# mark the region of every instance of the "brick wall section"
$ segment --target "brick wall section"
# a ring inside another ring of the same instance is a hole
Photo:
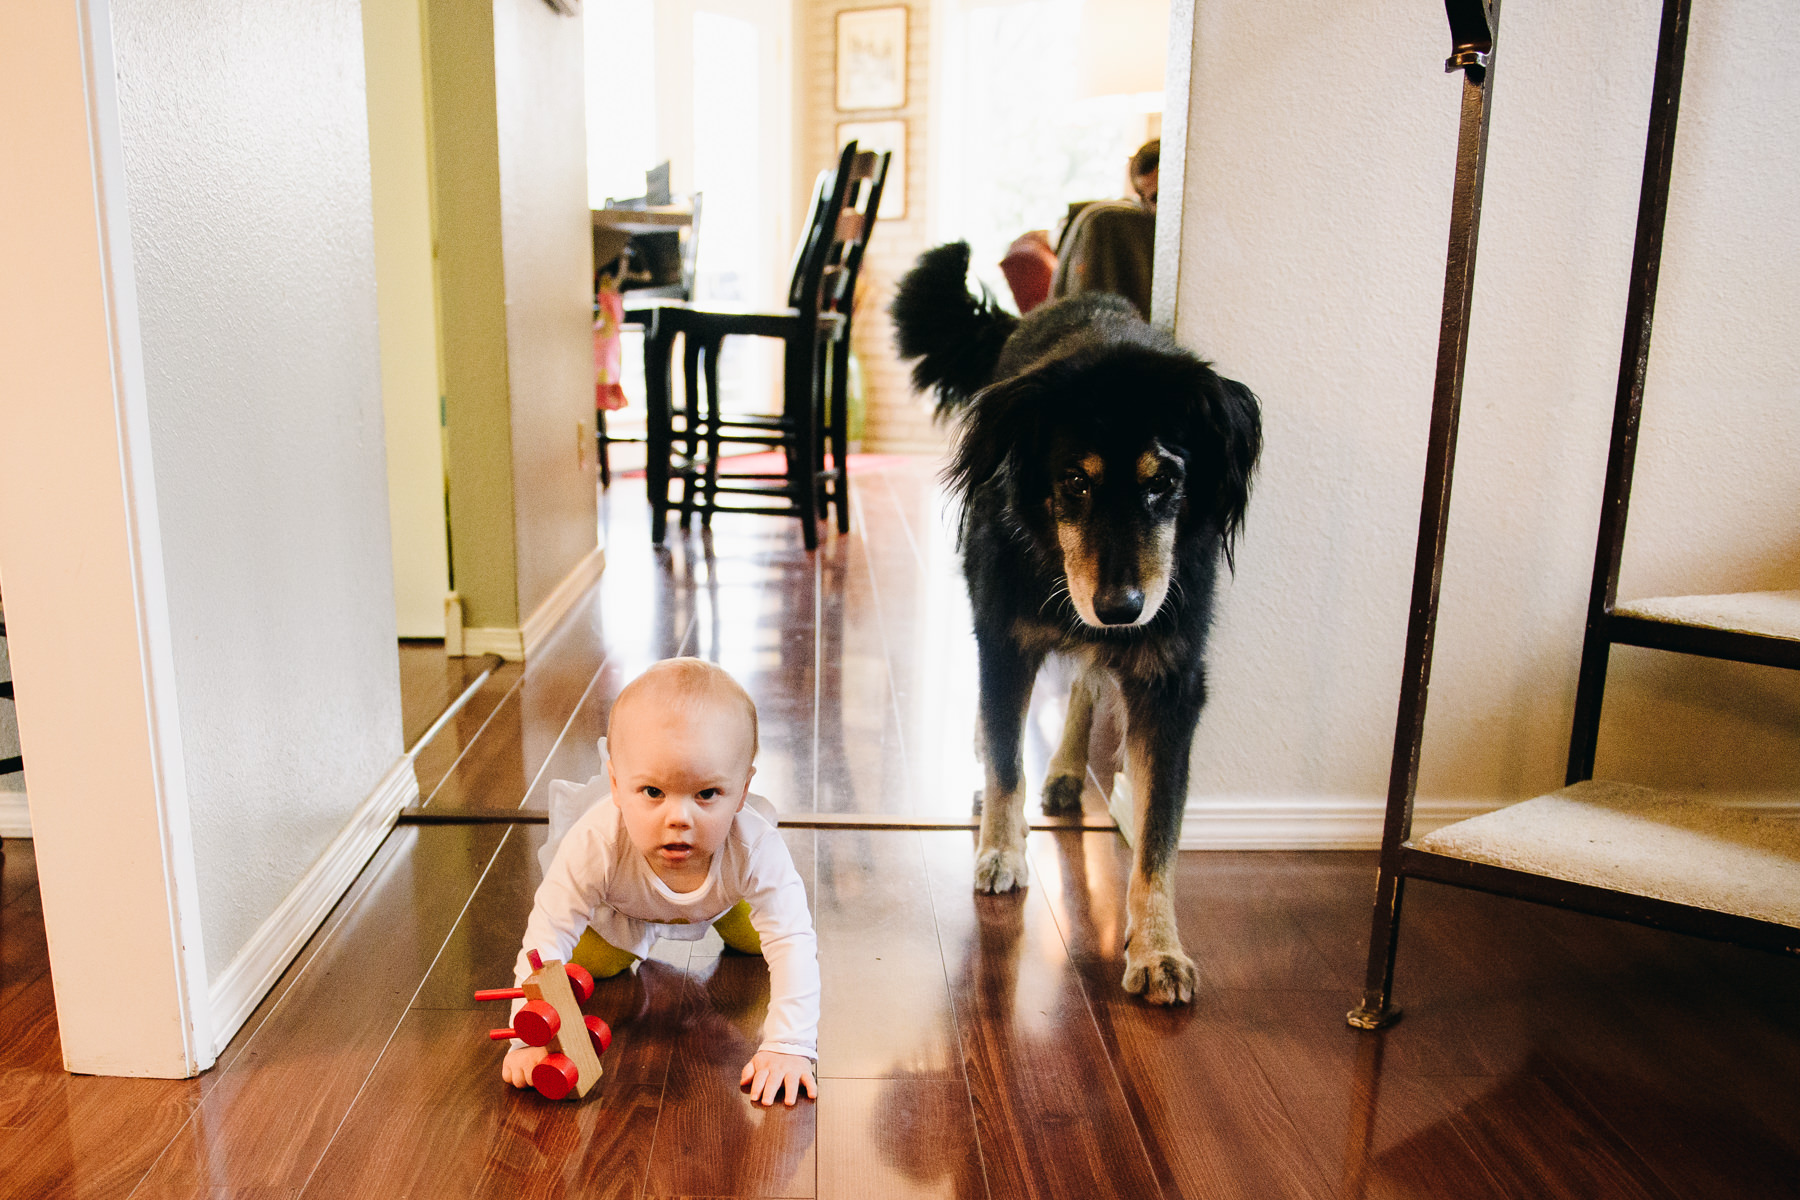
[[[906,217],[877,223],[861,276],[852,343],[862,366],[867,410],[862,448],[871,452],[929,452],[941,449],[945,439],[930,421],[928,400],[913,394],[907,369],[896,357],[886,311],[896,281],[928,244],[930,191],[926,181],[932,155],[929,120],[930,50],[929,4],[908,4],[907,104],[901,109],[839,113],[835,101],[836,14],[842,10],[894,5],[848,3],[843,0],[796,0],[796,206],[803,205],[817,171],[833,166],[837,155],[836,126],[841,121],[904,119],[907,123],[907,180],[891,175],[887,187],[907,186]]]

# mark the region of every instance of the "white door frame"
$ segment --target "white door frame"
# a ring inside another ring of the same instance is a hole
[[[0,314],[0,427],[0,561],[5,562],[8,627],[37,861],[64,1062],[71,1072],[186,1078],[211,1065],[215,1052],[199,914],[157,502],[150,456],[148,394],[142,359],[107,0],[64,0],[14,8],[0,43],[0,112],[34,116],[0,122],[0,159],[32,165],[27,186],[0,190]]]
[[[1196,23],[1196,0],[1170,0],[1164,88],[1164,116],[1162,124],[1159,187],[1152,290],[1152,323],[1172,332],[1177,329],[1181,270],[1186,234],[1185,186],[1188,152],[1188,132],[1191,125],[1192,65]]]

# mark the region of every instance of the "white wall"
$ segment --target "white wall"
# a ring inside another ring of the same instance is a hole
[[[587,192],[584,62],[581,20],[558,15],[541,0],[494,0],[495,83],[500,153],[502,242],[508,315],[506,336],[513,440],[519,612],[525,622],[597,544],[591,228]]]
[[[1364,837],[1387,785],[1433,376],[1461,77],[1442,73],[1449,42],[1442,7],[1385,0],[1350,7],[1324,0],[1196,1],[1177,332],[1262,397],[1267,448],[1211,656],[1213,691],[1196,746],[1190,836],[1207,811],[1296,801],[1358,813]],[[1507,0],[1498,40],[1491,138],[1457,476],[1420,791],[1422,805],[1489,804],[1561,785],[1603,477],[1660,5],[1622,0],[1575,5]],[[1622,596],[1800,586],[1800,203],[1800,83],[1790,68],[1800,44],[1782,0],[1696,5]],[[1615,650],[1598,758],[1603,776],[1734,792],[1800,785],[1800,678],[1777,671],[1624,648]]]
[[[214,984],[337,836],[402,752],[388,527],[361,25],[357,0],[274,7],[243,0],[119,0],[112,7],[122,135],[153,454],[206,962]]]

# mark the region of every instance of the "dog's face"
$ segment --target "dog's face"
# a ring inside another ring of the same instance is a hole
[[[1008,518],[1024,531],[1063,578],[1070,605],[1084,626],[1120,630],[1151,623],[1170,595],[1184,554],[1228,552],[1247,500],[1249,479],[1261,443],[1257,401],[1242,385],[1223,379],[1186,352],[1131,346],[1059,361],[984,390],[967,414],[949,477],[968,505],[978,487],[997,476],[1004,478]]]
[[[1136,448],[1129,445],[1093,445],[1090,441],[1059,430],[1048,459],[1050,492],[1043,502],[1053,527],[1071,605],[1084,624],[1095,627],[1141,625],[1153,619],[1167,594],[1173,573],[1178,520],[1184,504],[1187,466],[1182,456],[1155,436]]]

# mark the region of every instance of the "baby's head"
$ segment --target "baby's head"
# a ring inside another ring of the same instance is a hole
[[[635,846],[666,881],[703,873],[727,836],[736,813],[744,804],[757,750],[757,720],[754,702],[736,681],[718,666],[692,657],[659,661],[622,690],[614,704],[608,727],[609,772],[613,795]]]

